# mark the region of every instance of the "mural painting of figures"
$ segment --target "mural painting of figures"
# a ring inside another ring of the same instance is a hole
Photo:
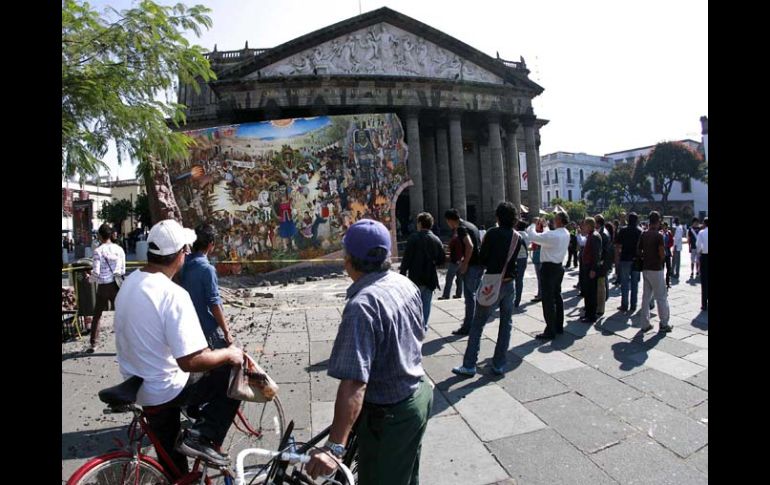
[[[352,223],[363,217],[377,219],[389,226],[392,198],[400,184],[409,178],[406,164],[407,152],[401,122],[394,113],[286,119],[210,128],[187,132],[195,141],[188,160],[172,163],[169,169],[176,197],[184,200],[182,211],[185,225],[192,228],[203,222],[211,223],[218,229],[220,236],[214,255],[217,260],[272,259],[309,259],[339,250],[344,232]]]

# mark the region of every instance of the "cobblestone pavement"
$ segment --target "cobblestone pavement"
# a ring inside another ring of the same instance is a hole
[[[565,333],[552,342],[543,343],[532,338],[545,328],[540,303],[530,303],[536,284],[533,265],[528,266],[522,305],[514,315],[507,373],[499,378],[483,370],[491,358],[499,327],[496,317],[484,330],[479,362],[482,373],[471,379],[452,375],[451,368],[461,363],[467,338],[450,335],[459,325],[464,312],[462,299],[434,300],[429,332],[423,346],[424,368],[435,386],[433,414],[424,437],[420,479],[424,485],[545,484],[691,484],[708,482],[708,315],[700,311],[700,287],[698,281],[689,279],[689,254],[682,253],[682,277],[669,292],[673,333],[657,334],[658,319],[653,317],[654,331],[639,333],[639,314],[630,317],[617,311],[620,301],[619,287],[612,289],[605,316],[598,327],[580,323],[576,291],[577,271],[566,272],[562,288],[565,301]],[[274,298],[246,298],[247,308],[225,308],[237,339],[252,353],[260,353],[260,362],[281,386],[280,396],[288,419],[294,419],[301,440],[331,423],[337,381],[325,375],[326,365],[350,281],[347,277],[257,289],[273,293]],[[104,415],[96,391],[121,382],[115,358],[112,312],[105,313],[100,349],[94,354],[83,354],[88,339],[62,344],[62,480],[89,458],[114,447],[114,438],[124,438],[128,415]]]

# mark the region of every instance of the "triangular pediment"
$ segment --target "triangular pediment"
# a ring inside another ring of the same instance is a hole
[[[424,38],[385,22],[381,22],[319,44],[261,68],[244,77],[248,79],[310,75],[335,75],[419,77],[499,84],[503,84],[503,78],[441,46]]]
[[[262,50],[248,60],[217,71],[218,79],[217,84],[280,77],[316,75],[341,76],[380,76],[421,77],[457,81],[512,85],[532,91],[533,96],[542,93],[543,88],[528,78],[529,72],[523,62],[512,62],[494,58],[428,25],[386,7],[378,9],[337,23],[302,36],[270,49]]]

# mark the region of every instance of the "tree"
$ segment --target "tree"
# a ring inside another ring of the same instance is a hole
[[[566,201],[557,197],[556,199],[552,199],[552,205],[554,206],[559,205],[564,208],[568,215],[570,221],[580,221],[587,216],[587,208],[585,202],[581,201]]]
[[[133,211],[134,215],[144,228],[148,228],[152,226],[152,219],[151,215],[150,206],[147,194],[138,194]]]
[[[121,232],[123,222],[130,217],[133,210],[133,208],[130,201],[123,199],[112,202],[108,201],[103,202],[102,207],[97,214],[98,218],[111,223],[117,232]]]
[[[106,154],[110,140],[116,144],[119,164],[127,157],[139,163],[139,172],[145,175],[153,174],[158,165],[151,163],[151,156],[163,164],[173,159],[186,159],[193,140],[189,136],[171,129],[185,123],[184,105],[169,100],[177,80],[200,91],[198,80],[206,82],[215,78],[202,47],[190,44],[183,36],[184,31],[191,30],[200,37],[201,27],[211,28],[212,23],[207,14],[211,9],[198,5],[189,8],[180,3],[174,6],[162,6],[150,0],[142,0],[135,8],[120,11],[108,7],[110,19],[97,13],[89,4],[73,0],[64,0],[62,6],[62,177],[97,174],[105,165],[101,158]],[[153,177],[144,177],[149,186]],[[165,92],[165,102],[158,97]]]
[[[645,159],[640,157],[636,162],[620,163],[614,166],[607,177],[607,181],[609,185],[611,194],[611,201],[620,204],[628,205],[631,210],[636,210],[636,205],[643,200],[653,201],[651,184],[644,171],[644,163]]]
[[[592,172],[583,184],[583,191],[587,193],[587,198],[592,204],[592,208],[601,207],[606,207],[612,199],[613,191],[609,181],[608,175],[600,172]]]
[[[707,167],[700,153],[679,142],[664,142],[657,144],[644,163],[644,175],[655,178],[661,194],[661,205],[662,215],[667,214],[668,204],[668,198],[675,182],[683,182],[694,179],[706,182],[707,172]]]

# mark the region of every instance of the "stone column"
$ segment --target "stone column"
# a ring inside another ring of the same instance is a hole
[[[409,110],[406,114],[408,147],[408,169],[410,178],[414,184],[409,190],[410,210],[410,217],[416,221],[416,217],[418,213],[424,210],[422,167],[419,129],[418,112]]]
[[[436,132],[437,175],[438,195],[438,219],[442,230],[447,228],[444,216],[445,211],[451,208],[451,189],[449,158],[447,129],[444,127],[437,127]]]
[[[490,153],[488,142],[490,142],[482,124],[478,138],[478,166],[475,168],[479,174],[479,182],[477,215],[478,219],[476,222],[478,226],[483,225],[489,225],[490,221],[492,195],[491,187],[492,183],[492,175]]]
[[[528,205],[531,217],[539,217],[539,213],[541,206],[541,191],[540,162],[537,156],[537,150],[534,125],[535,116],[531,107],[526,114],[521,116],[521,120],[524,127],[525,139],[525,150],[527,157],[528,193],[529,198]]]
[[[461,113],[450,113],[449,124],[449,132],[450,156],[452,175],[451,185],[452,189],[452,207],[459,211],[462,218],[467,218],[465,176],[464,160],[461,123]]]
[[[432,131],[424,133],[421,139],[421,147],[422,151],[421,155],[423,163],[424,197],[425,210],[431,213],[436,221],[438,221],[438,198],[435,148],[435,138]]]
[[[511,201],[515,206],[518,214],[520,215],[521,197],[520,165],[518,155],[518,149],[516,137],[516,133],[518,125],[510,121],[506,126],[506,148],[508,156],[508,162],[509,166],[506,174],[509,190],[507,193],[507,199]]]
[[[499,203],[505,201],[505,174],[502,147],[500,132],[500,119],[498,114],[491,113],[488,117],[489,139],[489,147],[491,171],[491,197],[492,205],[491,209],[492,217],[494,221],[494,212]],[[486,186],[482,189],[486,190]]]

